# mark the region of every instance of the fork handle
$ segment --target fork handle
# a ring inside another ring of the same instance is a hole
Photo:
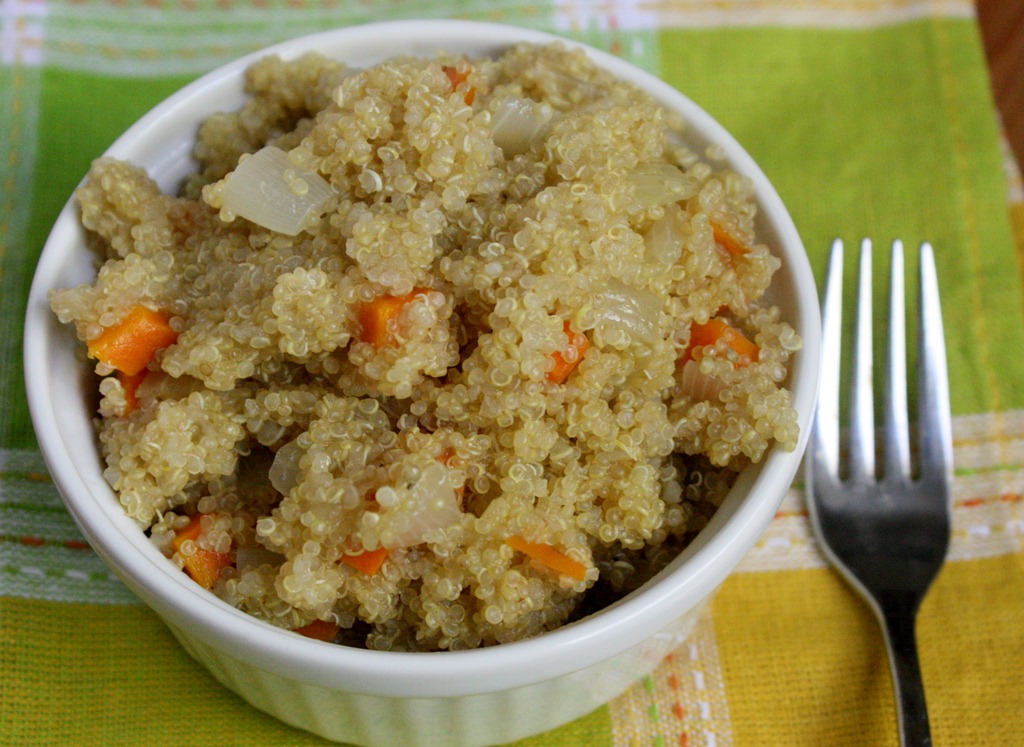
[[[919,663],[915,629],[918,600],[891,600],[883,606],[881,614],[891,666],[901,743],[902,747],[932,747],[932,741],[924,689]]]

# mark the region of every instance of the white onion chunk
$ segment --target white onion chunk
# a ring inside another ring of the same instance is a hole
[[[445,528],[458,521],[463,513],[449,469],[437,463],[424,469],[416,483],[406,490],[391,491],[387,488],[378,490],[378,499],[381,504],[381,545],[391,548],[409,547],[427,541],[430,533],[436,530]]]
[[[274,146],[268,146],[252,154],[242,158],[234,171],[225,178],[220,196],[222,210],[248,220],[272,231],[294,236],[307,226],[311,218],[319,218],[332,191],[328,182],[315,172],[299,168],[292,164],[286,152]]]
[[[495,143],[500,147],[507,158],[524,153],[544,140],[555,122],[555,111],[550,105],[525,98],[510,97],[501,102],[492,120],[492,136]]]
[[[651,343],[659,338],[659,322],[661,307],[661,301],[657,295],[647,290],[630,287],[618,280],[612,280],[605,288],[596,294],[594,304],[598,317],[596,328],[605,336],[614,335],[617,340],[620,336],[623,342],[628,340],[633,343]]]

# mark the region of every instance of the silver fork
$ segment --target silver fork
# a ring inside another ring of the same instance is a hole
[[[838,239],[833,244],[823,308],[823,350],[822,387],[806,462],[806,495],[814,531],[828,559],[872,608],[880,620],[890,658],[901,742],[904,747],[919,747],[932,744],[915,634],[917,610],[944,562],[949,542],[952,445],[946,357],[933,251],[928,243],[921,244],[919,275],[917,457],[912,465],[907,389],[903,244],[893,243],[890,277],[890,304],[884,398],[882,465],[877,473],[872,375],[871,241],[864,240],[861,246],[856,325],[851,378],[847,469],[841,471],[839,410],[843,245]]]

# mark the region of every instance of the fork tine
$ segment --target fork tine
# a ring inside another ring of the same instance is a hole
[[[907,402],[906,342],[904,288],[905,279],[904,266],[904,249],[902,241],[896,240],[892,246],[890,273],[889,306],[889,322],[886,366],[884,432],[885,449],[884,472],[887,477],[906,478],[910,473],[910,467]]]
[[[872,296],[871,275],[872,245],[870,239],[864,239],[861,244],[857,302],[857,313],[853,357],[853,378],[851,383],[849,445],[849,474],[852,479],[874,480],[875,469],[873,380],[872,331]]]
[[[822,311],[823,326],[820,389],[819,398],[815,412],[812,432],[813,444],[811,464],[815,463],[822,468],[820,477],[827,475],[838,475],[839,445],[839,410],[843,267],[843,241],[837,238],[832,245]]]
[[[919,368],[918,388],[921,462],[923,477],[931,476],[942,480],[948,485],[952,469],[952,432],[946,355],[936,269],[932,246],[926,242],[920,247],[920,273],[918,350]]]

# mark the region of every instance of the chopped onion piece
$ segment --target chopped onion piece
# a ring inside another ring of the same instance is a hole
[[[269,480],[274,489],[286,497],[296,484],[299,476],[299,461],[305,452],[296,439],[282,446],[277,452],[269,471]]]
[[[501,148],[507,158],[526,152],[545,138],[555,121],[555,111],[550,105],[525,98],[513,98],[502,100],[492,120],[492,133],[494,142]]]
[[[245,218],[267,229],[288,235],[297,235],[307,224],[310,218],[320,216],[332,191],[328,182],[315,172],[295,167],[284,151],[273,146],[269,146],[242,158],[235,169],[224,180],[221,195],[221,208],[231,214]]]
[[[642,208],[648,208],[673,203],[692,197],[694,193],[694,186],[691,179],[679,168],[671,164],[660,162],[639,164],[633,171],[630,177],[635,187],[635,196]]]
[[[618,337],[618,333],[627,333],[630,342],[652,342],[659,338],[659,316],[661,308],[661,301],[655,293],[630,287],[619,281],[613,279],[605,289],[596,294],[594,301],[594,308],[598,315],[598,320],[595,326],[606,338],[611,334]]]
[[[717,401],[724,387],[723,383],[720,379],[708,375],[701,371],[700,362],[690,359],[683,366],[681,374],[681,382],[684,392],[697,402]]]
[[[644,235],[646,252],[647,257],[666,267],[672,267],[679,259],[682,252],[683,238],[679,223],[679,216],[682,211],[677,205],[671,204],[666,207],[664,216],[654,222]]]
[[[416,545],[424,542],[431,531],[444,528],[458,521],[462,511],[450,470],[438,462],[425,468],[416,482],[407,490],[396,490],[395,501],[382,502],[380,539],[381,545],[391,549]]]

